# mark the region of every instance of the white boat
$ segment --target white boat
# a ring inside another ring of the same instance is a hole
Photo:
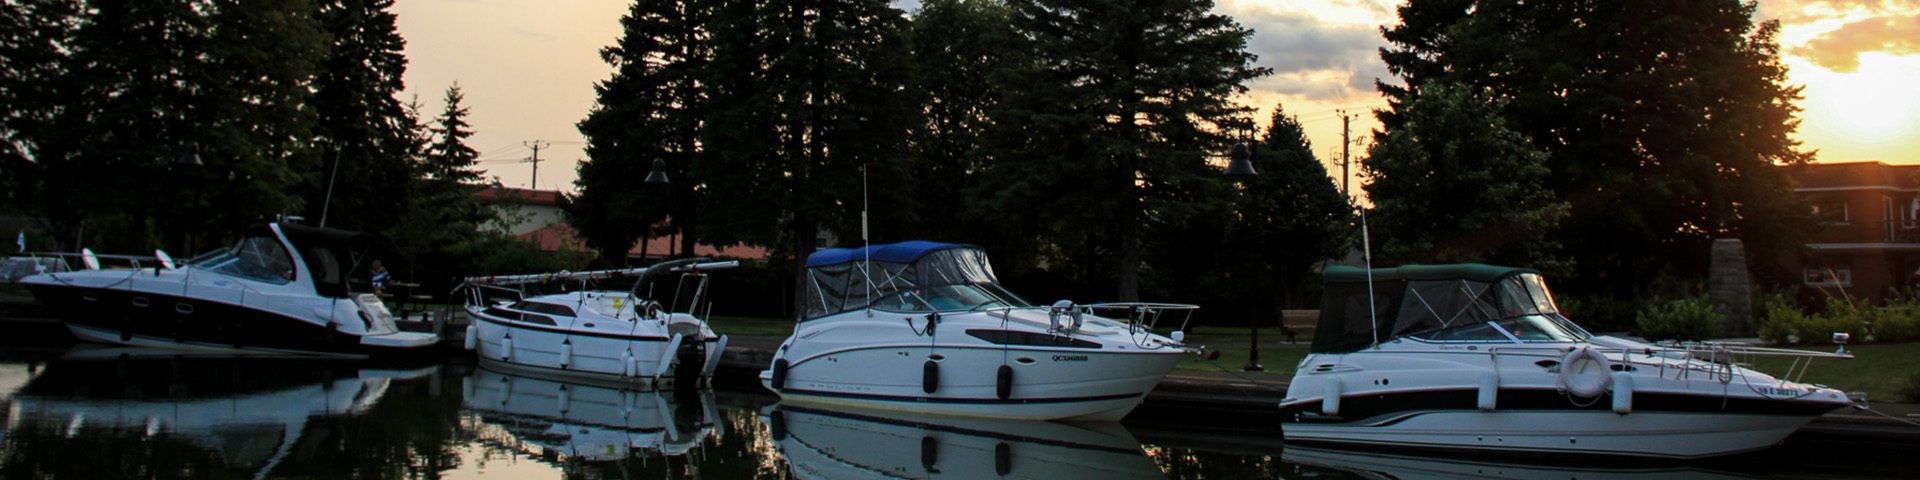
[[[464,408],[476,414],[479,421],[468,426],[468,431],[485,442],[510,448],[535,459],[552,452],[566,457],[552,459],[563,465],[572,461],[605,462],[688,454],[708,440],[718,436],[722,423],[710,390],[661,392],[629,389],[629,385],[601,385],[565,382],[502,373],[483,368],[464,380]]]
[[[796,479],[878,479],[997,478],[1062,479],[1066,478],[1131,479],[1163,479],[1168,477],[1123,425],[1111,422],[1067,423],[909,414],[899,412],[793,406],[781,402],[760,417]]]
[[[372,235],[286,223],[268,223],[248,227],[239,243],[178,264],[160,250],[151,257],[101,256],[82,251],[83,270],[32,275],[19,280],[81,340],[122,345],[362,357],[371,355],[418,352],[438,344],[437,334],[399,331],[393,316],[375,294],[354,291],[367,280]],[[101,268],[101,258],[128,261],[132,268]]]
[[[1703,457],[1770,448],[1815,417],[1852,404],[1849,394],[1830,388],[1772,376],[1747,368],[1745,362],[1758,355],[1851,358],[1851,354],[1814,352],[1711,343],[1650,344],[1613,337],[1595,337],[1561,315],[1538,271],[1473,264],[1371,269],[1335,267],[1328,268],[1321,316],[1309,355],[1301,361],[1281,404],[1287,442],[1316,442],[1503,452],[1681,458]]]
[[[805,307],[794,333],[777,349],[771,368],[760,372],[761,382],[788,403],[808,403],[921,413],[1033,420],[1117,420],[1129,413],[1190,350],[1178,340],[1149,332],[1164,312],[1191,313],[1195,306],[1152,303],[1076,305],[1064,300],[1049,307],[1034,307],[998,284],[985,252],[974,246],[928,242],[909,242],[850,249],[830,249],[813,253],[806,262]],[[1119,312],[1117,320],[1094,315],[1090,312]]]
[[[710,379],[728,340],[694,314],[704,297],[707,277],[701,272],[738,266],[735,261],[702,263],[705,259],[672,260],[646,268],[467,278],[463,288],[468,293],[467,310],[473,320],[466,333],[466,348],[476,351],[483,365],[513,373],[600,382],[616,382],[640,388],[673,388],[676,379]],[[522,291],[514,288],[568,281],[590,283],[623,277],[637,277],[633,291],[589,289],[523,297]],[[664,304],[639,293],[653,280],[673,271],[682,273]]]

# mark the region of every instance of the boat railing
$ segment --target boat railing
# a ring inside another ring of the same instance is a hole
[[[1689,360],[1699,360],[1713,366],[1710,372],[1718,379],[1729,381],[1738,373],[1734,367],[1753,367],[1755,357],[1793,357],[1786,373],[1779,378],[1799,383],[1815,358],[1854,359],[1853,354],[1845,350],[1844,343],[1836,352],[1826,352],[1768,347],[1728,342],[1664,341],[1638,352],[1626,352],[1657,356],[1664,359]],[[1663,370],[1667,363],[1663,361]]]

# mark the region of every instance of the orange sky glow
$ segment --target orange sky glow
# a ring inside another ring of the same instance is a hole
[[[508,186],[572,191],[576,160],[585,159],[583,139],[574,126],[593,107],[593,85],[611,74],[597,53],[620,35],[618,20],[632,2],[625,0],[409,0],[395,3],[400,30],[408,42],[407,102],[417,96],[425,116],[438,115],[445,89],[457,81],[465,93],[475,134],[467,143],[481,152],[481,167]],[[1798,140],[1823,163],[1878,161],[1900,164],[1920,163],[1920,48],[1920,0],[1761,0],[1757,19],[1782,21],[1783,61],[1790,67],[1789,84],[1805,86]],[[1382,0],[1218,0],[1216,10],[1257,31],[1248,49],[1277,74],[1253,82],[1241,102],[1260,108],[1257,118],[1264,122],[1278,103],[1303,122],[1315,152],[1338,176],[1343,114],[1351,117],[1352,156],[1361,158],[1376,123],[1367,111],[1385,106],[1372,81],[1389,76],[1375,51],[1384,45],[1377,28],[1397,22],[1393,9],[1401,2]],[[536,185],[527,142],[544,140]],[[915,3],[895,4],[912,11]]]

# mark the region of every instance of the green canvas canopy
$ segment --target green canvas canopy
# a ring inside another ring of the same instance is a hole
[[[1321,313],[1311,351],[1315,353],[1343,353],[1364,349],[1376,343],[1406,336],[1447,340],[1509,338],[1525,342],[1527,334],[1537,334],[1544,339],[1562,339],[1586,334],[1561,318],[1537,270],[1479,264],[1412,265],[1390,268],[1367,269],[1347,266],[1327,267]],[[1503,327],[1476,328],[1486,324],[1522,317],[1551,318],[1546,321],[1521,322]],[[1522,331],[1522,328],[1551,330],[1546,332]]]

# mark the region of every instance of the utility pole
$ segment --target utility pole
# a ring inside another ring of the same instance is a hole
[[[550,145],[549,143],[540,140],[525,141],[523,144],[532,150],[532,157],[523,161],[532,164],[532,172],[530,184],[530,189],[534,190],[538,190],[537,175],[538,163],[542,160],[537,156],[540,150]]]
[[[1343,137],[1341,158],[1342,174],[1342,194],[1350,197],[1349,172],[1350,158],[1349,148],[1351,144],[1350,135],[1350,121],[1351,117],[1345,114],[1343,110],[1336,111],[1343,120]]]

